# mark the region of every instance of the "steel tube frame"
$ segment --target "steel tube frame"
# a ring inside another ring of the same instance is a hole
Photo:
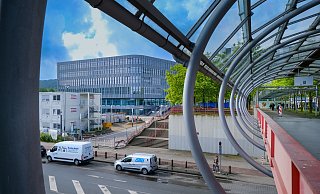
[[[236,101],[236,105],[235,107],[237,111],[239,119],[243,126],[247,127],[248,129],[252,134],[260,139],[262,139],[261,133],[257,134],[256,132],[260,132],[257,128],[253,128],[251,124],[251,121],[247,118],[245,117],[249,116],[245,114],[242,110],[242,109],[243,106],[240,107],[241,102],[240,100],[240,104],[238,100],[239,96],[242,96],[240,91],[238,94],[236,100],[234,98],[236,90],[232,90],[230,97],[230,111],[232,106],[231,116],[233,113],[234,115],[234,101]],[[239,121],[235,121],[233,122],[237,122]],[[244,105],[246,104],[245,102]]]
[[[260,73],[254,76],[256,77],[252,78],[256,81],[256,79],[261,78],[262,75],[265,74],[270,71],[270,68],[265,70],[263,68],[267,67],[273,63],[280,60],[284,59],[288,57],[296,54],[305,52],[309,51],[314,50],[314,48],[319,48],[317,47],[312,47],[312,48],[308,48],[290,52],[274,60],[272,60],[264,64],[259,66],[255,71],[259,72]],[[246,72],[247,73],[248,73],[252,67],[257,63],[255,62],[249,66],[248,67],[239,77],[240,78],[244,76]],[[273,67],[274,68],[280,68],[284,66],[281,64]],[[241,84],[244,85],[248,83],[248,81],[244,82]],[[287,43],[287,41],[285,42],[278,45],[281,45]],[[290,39],[291,41],[295,41],[297,39]],[[267,52],[266,55],[261,55],[263,56],[267,56],[269,52]],[[316,30],[312,32],[315,32],[320,31],[320,30]],[[258,63],[260,59],[260,56],[257,60]],[[280,47],[276,46],[276,47],[278,47],[273,49],[277,49]],[[309,34],[311,33],[307,33],[305,34]],[[240,83],[237,83],[237,84],[238,85]],[[270,51],[272,50],[271,48]],[[286,62],[285,64],[287,64]],[[239,82],[241,81],[237,81]]]
[[[268,51],[262,55],[255,61],[246,68],[240,75],[237,79],[235,83],[235,87],[238,87],[239,83],[240,84],[241,78],[245,76],[250,71],[253,66],[261,61],[266,57],[274,50],[278,49],[284,46],[285,45],[310,35],[320,32],[320,28],[316,30],[312,31],[295,37],[288,40],[272,48]],[[280,60],[288,57],[298,53],[303,52],[309,51],[315,49],[313,48],[309,48],[307,49],[303,49],[299,51],[295,51],[289,52],[286,54],[276,59],[279,60]],[[258,69],[256,69],[257,72],[261,72],[255,77],[262,77],[260,76],[266,72],[267,71],[263,71],[263,69],[271,64],[277,60],[273,60],[259,66]],[[239,89],[242,87],[240,85],[240,88]]]
[[[191,55],[189,65],[188,64],[186,75],[183,93],[183,114],[185,126],[187,130],[188,137],[190,144],[191,151],[197,165],[201,173],[209,187],[215,193],[226,193],[221,186],[217,181],[214,176],[205,158],[203,153],[197,136],[193,113],[193,102],[195,82],[196,78],[196,74],[198,70],[201,58],[204,50],[212,34],[216,27],[227,12],[231,8],[235,1],[236,0],[226,0],[219,3],[216,8],[212,13],[204,27],[201,32],[196,42],[195,47]]]
[[[248,96],[241,93],[241,94],[237,96],[236,101],[236,107],[240,110],[236,110],[238,111],[245,116],[241,117],[247,121],[243,121],[246,122],[254,128],[254,129],[259,131],[260,133],[259,126],[256,119],[250,115],[246,108],[246,100],[245,100]]]
[[[302,37],[295,37],[295,38],[290,40],[290,41],[285,42],[281,45],[288,44],[288,42],[291,42],[296,40],[298,38],[299,39]],[[307,36],[314,33],[317,33],[318,30],[315,30],[315,31],[307,33],[306,33],[303,35],[300,36]],[[241,115],[241,112],[243,112],[243,109],[240,113],[240,111],[241,110],[237,109],[237,113],[238,111]],[[238,96],[236,101],[237,103],[238,101]],[[268,54],[269,53],[264,54],[267,56]],[[302,60],[298,60],[296,61],[301,61]],[[291,62],[294,63],[295,61]],[[247,68],[250,69],[250,67]],[[236,106],[237,108],[239,107],[237,106]],[[243,73],[245,73],[244,71]],[[240,118],[242,118],[241,116]]]
[[[236,98],[235,99],[235,94],[236,90],[232,90],[230,97],[230,111],[231,115],[234,115],[235,113],[234,109],[235,110],[236,109],[240,120],[242,125],[248,129],[252,134],[261,139],[262,139],[261,135],[260,133],[258,134],[255,132],[261,132],[256,128],[255,127],[257,126],[251,125],[249,124],[252,122],[243,116],[246,116],[243,111],[240,110],[237,101],[238,101],[238,97],[241,96],[241,92],[238,92],[238,94]],[[246,119],[247,121],[247,122],[243,120]],[[232,98],[233,100],[232,102],[231,100]],[[233,122],[237,122],[239,121],[235,121]],[[232,108],[232,112],[231,110]]]
[[[264,151],[266,151],[265,146],[257,142],[246,133],[240,125],[235,115],[234,109],[234,93],[233,95],[231,94],[232,97],[230,97],[230,110],[233,110],[231,111],[230,111],[232,118],[239,132],[252,144],[260,149]],[[257,137],[262,139],[261,134],[259,134],[259,135],[255,133],[248,128],[247,131],[251,132],[251,133]],[[236,112],[238,113],[238,117],[241,117],[239,113],[240,112]],[[234,92],[234,90],[231,91]]]
[[[246,108],[246,100],[248,96],[249,95],[245,95],[243,93],[238,100],[238,96],[237,95],[236,103],[239,103],[238,108],[239,106],[239,111],[240,111],[246,116],[242,117],[248,122],[252,124],[251,125],[255,126],[256,130],[258,130],[261,134],[260,128],[259,130],[258,120],[254,120],[256,119],[250,115]],[[238,101],[240,102],[237,102]]]
[[[218,106],[219,113],[223,128],[227,136],[231,143],[241,156],[245,159],[252,165],[259,170],[267,175],[272,177],[272,172],[259,164],[250,157],[239,145],[234,138],[230,132],[228,125],[226,121],[225,114],[223,108],[224,98],[227,84],[232,73],[240,60],[262,39],[276,28],[297,15],[315,6],[320,3],[320,0],[315,0],[308,3],[292,11],[286,15],[276,21],[267,28],[247,45],[234,60],[228,69],[226,73],[220,88]]]

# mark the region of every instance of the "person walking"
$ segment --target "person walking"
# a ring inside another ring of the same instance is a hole
[[[219,163],[219,159],[218,155],[217,155],[214,161],[214,172],[220,172]]]

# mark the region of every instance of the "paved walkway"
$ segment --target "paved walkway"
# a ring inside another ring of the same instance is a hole
[[[291,115],[293,114],[287,113],[284,109],[282,117],[278,116],[277,112],[276,111],[272,111],[268,109],[261,109],[283,128],[295,139],[307,150],[316,158],[320,161],[320,119],[314,119],[297,117],[296,115]]]

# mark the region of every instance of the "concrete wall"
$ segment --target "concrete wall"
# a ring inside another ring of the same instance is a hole
[[[198,136],[203,152],[214,153],[219,153],[219,148],[218,144],[220,140],[222,143],[222,153],[236,155],[237,153],[227,138],[221,126],[220,120],[218,116],[202,115],[195,115],[195,122],[198,134]],[[183,115],[169,115],[169,149],[182,150],[190,150],[189,143],[187,136],[186,130],[184,127]],[[263,155],[263,151],[255,147],[242,136],[237,130],[230,116],[226,117],[230,129],[234,137],[244,150],[250,155],[256,157],[260,157]]]

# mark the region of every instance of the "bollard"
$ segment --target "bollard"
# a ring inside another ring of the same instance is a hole
[[[97,157],[97,151],[95,151],[95,157]]]
[[[105,152],[105,158],[107,158],[107,152]]]
[[[159,157],[159,165],[161,165],[161,159]]]
[[[117,159],[117,152],[115,155],[116,161]]]
[[[171,160],[171,167],[173,170],[173,160]]]
[[[231,166],[229,166],[228,174],[231,174]]]
[[[185,168],[187,168],[187,160],[185,163]]]
[[[126,155],[125,153],[124,157],[128,156]]]

